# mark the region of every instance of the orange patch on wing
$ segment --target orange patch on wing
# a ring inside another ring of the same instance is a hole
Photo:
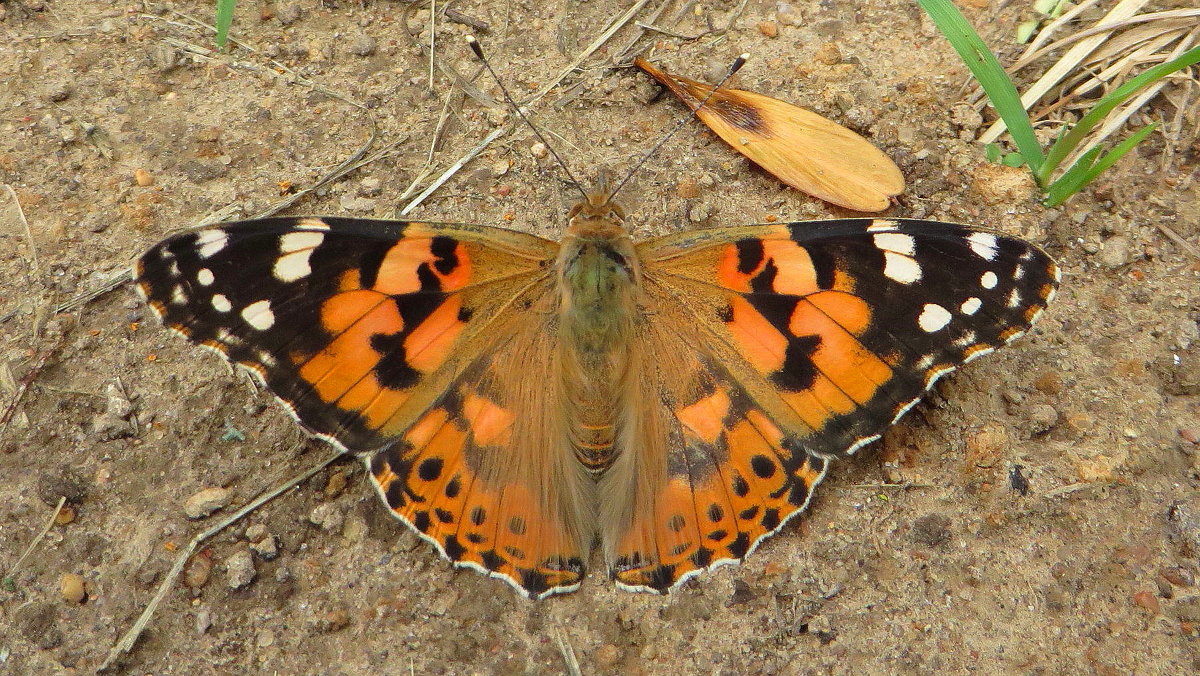
[[[788,339],[778,330],[744,298],[736,296],[731,299],[732,319],[727,325],[738,346],[740,352],[760,373],[769,373],[777,370],[783,366]]]
[[[398,241],[386,254],[380,265],[374,290],[391,295],[414,293],[423,290],[418,272],[423,265],[439,280],[440,291],[448,292],[460,289],[468,283],[471,273],[471,266],[466,247],[460,242],[456,243],[454,252],[456,259],[454,267],[446,274],[441,273],[435,264],[439,260],[432,251],[433,239],[425,238],[406,237]]]
[[[449,412],[442,408],[432,408],[408,429],[405,439],[415,448],[423,448],[429,445],[435,434],[446,425],[449,419]]]
[[[812,356],[813,363],[823,376],[818,378],[816,387],[820,387],[823,379],[838,389],[839,393],[828,398],[834,409],[842,412],[841,400],[847,397],[861,405],[870,400],[881,385],[891,378],[892,372],[885,362],[864,347],[851,333],[854,328],[865,329],[870,320],[869,310],[861,299],[841,294],[824,293],[825,300],[806,299],[798,304],[791,318],[789,329],[797,336],[816,335],[821,339],[820,346]],[[818,394],[823,401],[827,398]]]
[[[512,412],[483,397],[473,394],[469,394],[464,397],[463,406],[463,414],[467,421],[476,443],[482,445],[507,445],[510,441],[512,424],[515,417]]]
[[[777,240],[762,240],[763,258],[755,269],[746,274],[739,270],[740,259],[738,247],[732,243],[725,247],[718,262],[718,278],[723,286],[732,290],[744,293],[752,292],[751,281],[765,269],[769,263],[774,263],[776,272],[771,289],[777,293],[803,296],[820,290],[816,282],[816,272],[807,250],[789,239]]]
[[[419,371],[426,373],[433,371],[444,362],[466,325],[459,317],[462,301],[458,295],[451,295],[426,318],[414,327],[404,342],[405,352],[410,366]]]
[[[871,325],[871,310],[868,304],[859,297],[837,292],[823,292],[809,296],[807,300],[847,331],[855,335],[860,335]]]
[[[716,443],[723,430],[723,422],[729,412],[731,401],[725,388],[719,387],[714,393],[701,399],[693,404],[679,410],[674,414],[680,422],[700,439],[709,444]]]
[[[812,387],[804,391],[783,393],[781,397],[787,405],[795,411],[805,423],[817,431],[821,430],[833,416],[852,412],[856,407],[854,402],[843,394],[828,378],[818,375]]]
[[[351,330],[353,326],[369,323],[379,329],[375,332],[394,334],[404,329],[404,323],[394,305],[384,296],[371,290],[356,290],[338,294],[326,301],[321,307],[321,320],[323,328],[328,332],[335,335]]]
[[[362,289],[361,276],[360,271],[356,268],[347,270],[341,275],[338,286],[339,291],[344,292]]]

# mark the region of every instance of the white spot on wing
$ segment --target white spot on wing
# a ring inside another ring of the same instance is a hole
[[[885,251],[891,251],[908,256],[913,256],[915,253],[915,241],[912,236],[906,234],[893,232],[875,234],[873,240],[876,247]]]
[[[231,311],[232,305],[228,298],[222,294],[215,294],[212,298],[211,303],[214,308],[215,309],[223,313]]]
[[[1007,304],[1009,308],[1016,308],[1020,306],[1022,298],[1019,289],[1014,288],[1010,293]]]
[[[207,268],[202,268],[197,273],[197,281],[204,286],[210,286],[215,281],[215,277],[211,270]]]
[[[939,305],[931,303],[928,303],[923,306],[922,312],[918,318],[918,323],[921,329],[928,333],[932,333],[942,329],[950,322],[952,316],[946,309]]]
[[[890,251],[884,251],[885,262],[884,275],[894,281],[904,284],[910,284],[920,280],[922,276],[921,268],[915,259]]]
[[[895,220],[876,219],[866,228],[867,232],[871,232],[888,231],[897,229],[899,225]]]
[[[963,364],[969,363],[983,356],[993,352],[995,348],[986,347],[985,348],[981,348],[967,355],[963,360]]]
[[[986,289],[994,289],[998,282],[998,279],[995,273],[990,271],[981,274],[980,281],[981,286]]]
[[[997,241],[995,236],[989,233],[977,232],[970,234],[967,238],[968,242],[971,249],[975,254],[986,260],[990,261],[995,259],[997,255]]]
[[[202,258],[207,259],[219,252],[228,244],[228,235],[224,230],[218,229],[210,229],[202,232],[197,236],[196,243],[198,250],[198,255]]]
[[[245,307],[241,313],[242,318],[252,327],[258,330],[263,331],[270,329],[274,325],[275,319],[268,300],[260,300]]]
[[[980,309],[982,302],[978,297],[971,297],[964,301],[960,307],[961,312],[966,315],[973,315]]]
[[[187,303],[187,297],[182,285],[177,284],[172,288],[171,302],[172,304],[181,305]]]
[[[279,244],[281,255],[276,261],[273,268],[273,274],[280,282],[292,282],[307,276],[311,273],[310,258],[312,251],[323,242],[324,236],[323,232],[305,231],[287,233],[281,236]]]

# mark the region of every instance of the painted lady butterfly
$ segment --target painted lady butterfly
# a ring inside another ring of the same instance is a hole
[[[329,218],[277,218],[219,225],[172,237],[150,249],[136,265],[136,286],[169,328],[244,367],[266,384],[309,432],[364,459],[380,495],[394,513],[452,562],[503,579],[531,598],[576,590],[597,546],[616,584],[629,590],[666,591],[704,570],[742,559],[805,507],[830,462],[879,438],[940,376],[1024,334],[1051,300],[1060,275],[1054,261],[1032,244],[1000,234],[936,221],[848,219],[690,231],[634,243],[622,224],[625,215],[602,188],[573,209],[563,242],[480,225]]]

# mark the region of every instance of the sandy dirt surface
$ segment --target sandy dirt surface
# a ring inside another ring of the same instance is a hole
[[[132,674],[559,673],[572,653],[584,673],[1186,673],[1200,669],[1200,492],[1200,263],[1156,225],[1200,246],[1196,122],[1159,97],[1140,116],[1170,123],[1095,185],[1059,209],[1039,206],[1024,175],[987,166],[975,138],[980,121],[958,105],[966,71],[914,3],[904,1],[749,3],[699,0],[672,30],[641,38],[672,70],[698,78],[750,52],[738,85],[802,104],[862,132],[898,162],[910,185],[892,214],[983,224],[1032,239],[1059,259],[1066,273],[1057,301],[1030,336],[948,379],[880,443],[834,468],[805,517],[794,521],[743,564],[702,575],[668,598],[620,592],[595,569],[579,593],[536,603],[518,598],[501,582],[452,568],[385,512],[357,461],[336,463],[208,542],[182,584],[173,588],[121,671]],[[229,218],[254,214],[332,170],[378,133],[371,152],[391,148],[387,156],[307,196],[284,213],[391,217],[428,159],[431,139],[442,128],[432,167],[439,173],[511,115],[464,96],[441,74],[430,92],[427,57],[409,33],[427,29],[430,13],[388,1],[242,2],[234,29],[248,47],[214,60],[184,50],[210,48],[210,3],[8,0],[0,4],[0,185],[0,238],[0,404],[13,400],[13,384],[34,379],[0,441],[0,674],[90,674],[150,599],[181,547],[218,517],[189,520],[184,502],[204,489],[227,488],[227,511],[320,461],[330,451],[304,436],[273,400],[219,360],[162,331],[128,285],[56,316],[52,308],[107,281],[154,241],[230,206]],[[700,226],[852,215],[782,187],[692,122],[640,171],[624,199],[639,238]],[[602,166],[621,174],[685,113],[638,72],[607,65],[638,33],[628,26],[531,109],[575,174],[589,181]],[[526,128],[516,126],[410,215],[506,226],[556,238],[575,193]],[[508,85],[522,98],[554,80],[627,4],[614,2],[464,0],[452,8],[491,25],[481,37]],[[1020,10],[980,0],[965,9],[992,45],[1006,45]],[[478,70],[460,39],[468,27],[441,20],[436,54],[468,77]],[[13,572],[62,495],[72,510]],[[85,602],[64,600],[63,575],[81,575]],[[475,86],[495,98],[497,89],[481,77]]]

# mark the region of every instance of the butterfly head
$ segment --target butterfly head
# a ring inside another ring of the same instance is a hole
[[[625,217],[624,209],[612,199],[614,192],[611,188],[611,176],[607,170],[601,169],[597,177],[594,189],[584,191],[584,199],[573,207],[568,215],[571,228],[582,227],[589,223],[595,228],[611,227],[615,226],[619,228]]]

